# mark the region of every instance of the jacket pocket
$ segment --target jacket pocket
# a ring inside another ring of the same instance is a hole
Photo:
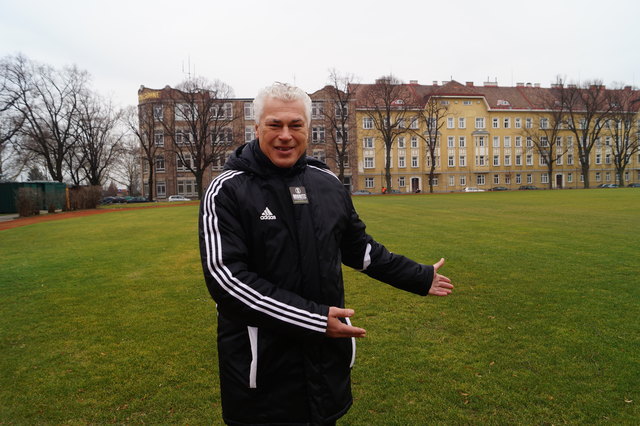
[[[251,352],[251,359],[249,371],[249,388],[253,389],[257,388],[257,377],[258,355],[258,328],[256,327],[248,326],[247,329],[248,333]]]

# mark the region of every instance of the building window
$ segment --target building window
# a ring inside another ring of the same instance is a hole
[[[525,128],[529,129],[532,128],[532,118],[527,117],[529,118],[525,118]]]
[[[520,129],[522,127],[521,122],[521,118],[515,118],[514,121],[514,127],[518,129]]]
[[[374,123],[373,118],[369,117],[364,117],[363,120],[363,129],[373,129],[374,125]]]
[[[453,155],[449,155],[448,158],[448,166],[451,167],[455,167],[455,157]]]
[[[342,104],[342,106],[339,102],[335,102],[335,117],[338,118],[344,117],[348,116],[348,106]]]
[[[522,147],[522,137],[520,136],[516,136],[515,139],[515,147],[517,148]]]
[[[548,118],[540,118],[540,129],[548,129],[549,123],[549,122]]]
[[[177,182],[177,194],[185,196],[192,196],[196,195],[196,184],[195,180],[191,179],[179,179]]]
[[[451,175],[451,177],[450,175],[448,179],[449,185],[450,186],[455,186],[455,176]]]
[[[365,157],[364,160],[364,168],[374,168],[374,158],[372,157]]]
[[[462,186],[466,186],[466,176],[460,176],[460,185]]]
[[[549,182],[549,178],[547,173],[543,173],[541,176],[541,183],[544,184],[548,184]]]
[[[573,154],[568,154],[567,157],[567,165],[573,165]]]
[[[500,161],[499,160],[500,156],[498,155],[494,155],[493,158],[493,166],[498,166],[500,165]]]
[[[563,163],[563,158],[561,154],[557,154],[556,159],[556,165],[562,165]]]
[[[459,158],[459,166],[461,167],[465,167],[466,165],[466,156],[464,155],[460,155]]]
[[[466,140],[465,136],[459,136],[459,147],[461,148],[465,148],[466,146]]]
[[[156,120],[162,121],[163,119],[163,105],[161,104],[154,104],[153,107],[153,118]]]
[[[509,136],[504,136],[504,147],[506,148],[510,148],[511,146],[511,137]]]
[[[500,137],[498,136],[494,136],[493,139],[493,147],[496,148],[500,148]]]
[[[163,147],[164,145],[164,133],[161,131],[155,131],[154,134],[154,141],[155,145],[159,147]]]
[[[465,100],[464,102],[463,100],[463,105],[472,105],[472,101],[470,100]]]
[[[231,128],[227,127],[219,129],[214,142],[217,144],[233,145],[233,132]]]
[[[495,116],[492,120],[492,128],[499,128],[499,119],[496,117]]]
[[[166,185],[164,181],[160,181],[156,183],[156,195],[159,197],[166,197]]]
[[[494,174],[493,177],[493,184],[497,185],[498,184],[500,183],[499,175],[498,174]]]
[[[406,186],[405,182],[405,178],[406,177],[402,176],[398,178],[398,186],[402,188]]]
[[[467,128],[466,127],[466,121],[464,117],[459,117],[458,120],[458,128],[463,129]]]
[[[504,118],[503,121],[503,127],[506,129],[510,128],[510,118]]]
[[[315,119],[323,118],[324,114],[324,102],[322,101],[312,101],[311,114],[312,118]]]
[[[515,158],[515,165],[518,166],[522,166],[522,156],[520,155],[516,155]]]
[[[601,154],[600,153],[596,153],[595,162],[595,164],[599,165],[602,164],[601,158]]]
[[[190,135],[188,131],[178,130],[177,130],[175,134],[175,139],[176,145],[184,145],[189,143],[190,141]]]
[[[312,155],[312,157],[324,163],[326,162],[326,158],[325,151],[323,150],[313,150]]]
[[[485,118],[483,117],[479,117],[475,119],[475,128],[478,129],[484,129],[485,127]]]
[[[418,148],[418,140],[417,136],[412,136],[411,139],[411,148]]]
[[[398,159],[398,167],[401,168],[405,168],[406,166],[405,156],[399,156]]]
[[[480,156],[476,156],[476,166],[486,166],[486,159],[484,155],[478,155]]]
[[[511,166],[511,155],[505,155],[504,158],[504,165],[507,166]]]
[[[527,137],[526,140],[526,147],[528,148],[532,148],[533,146],[533,142],[531,137]]]
[[[480,186],[483,185],[485,185],[485,175],[481,174],[476,176],[476,184]]]
[[[483,136],[477,136],[476,139],[476,146],[480,147],[484,147],[486,145],[485,142],[485,137]]]
[[[365,180],[365,188],[372,189],[370,188],[374,188],[374,184],[375,182],[373,177],[366,177]]]
[[[419,127],[419,118],[417,117],[412,117],[410,123],[410,129],[418,129]]]
[[[527,154],[526,157],[526,165],[529,166],[533,165],[533,158],[532,154]]]
[[[255,139],[256,138],[255,133],[255,127],[253,126],[245,126],[245,142],[249,142]]]
[[[527,174],[527,184],[529,184],[533,183],[533,179],[531,174]]]
[[[191,154],[187,153],[182,155],[183,159],[179,154],[176,154],[176,167],[177,171],[184,172],[189,171],[193,164]]]
[[[227,102],[228,103],[223,103],[217,104],[212,107],[212,117],[220,119],[229,119],[233,118],[232,104]]]
[[[363,147],[369,149],[373,149],[374,147],[374,138],[372,137],[364,137],[363,142]]]
[[[254,113],[253,102],[245,102],[244,105],[244,118],[249,120],[253,120],[254,118]]]
[[[213,157],[212,166],[212,170],[217,171],[222,170],[226,160],[227,156],[223,153],[218,153],[220,154],[214,154]]]
[[[165,163],[164,156],[160,155],[156,157],[155,162],[155,171],[158,172],[164,172],[165,170]]]
[[[572,183],[573,181],[573,177],[572,173],[568,173],[567,177],[567,181],[568,183]]]
[[[519,185],[522,183],[521,175],[520,174],[516,174],[516,176],[515,183]]]
[[[450,148],[454,148],[455,146],[455,137],[453,136],[448,136],[447,141],[447,147]]]
[[[510,175],[505,175],[505,184],[510,185],[511,183],[511,179]]]
[[[411,159],[411,167],[415,168],[418,167],[418,157],[416,156],[412,156]]]
[[[398,147],[399,149],[403,149],[407,147],[406,146],[405,137],[398,137]]]
[[[315,126],[313,127],[312,128],[312,143],[324,143],[325,141],[325,130],[324,126]]]
[[[448,117],[447,120],[447,128],[449,129],[453,129],[455,126],[455,121],[454,117]]]

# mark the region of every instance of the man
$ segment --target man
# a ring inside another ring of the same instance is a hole
[[[284,84],[275,84],[262,91],[254,101],[257,139],[237,149],[225,166],[225,170],[210,185],[202,201],[199,228],[201,254],[205,279],[218,311],[218,349],[222,406],[225,423],[232,425],[261,424],[332,424],[351,407],[350,371],[355,359],[355,337],[365,337],[365,330],[351,325],[349,319],[355,312],[344,307],[344,292],[341,268],[342,263],[399,288],[418,294],[448,295],[453,287],[449,279],[437,273],[444,259],[429,267],[391,253],[367,234],[341,182],[319,161],[305,157],[310,125],[311,100],[301,89]]]

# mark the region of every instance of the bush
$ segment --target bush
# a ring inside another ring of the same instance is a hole
[[[38,188],[28,187],[23,187],[18,189],[16,200],[16,206],[20,217],[27,217],[39,214],[40,210],[42,194]]]
[[[70,188],[69,190],[70,210],[87,209],[94,209],[100,204],[102,189],[100,186],[92,186],[90,187],[87,186],[83,187],[78,187]]]

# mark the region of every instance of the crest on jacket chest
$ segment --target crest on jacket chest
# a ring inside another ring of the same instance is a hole
[[[304,186],[293,186],[288,188],[290,192],[293,204],[308,204],[309,202],[307,196],[306,190]]]

